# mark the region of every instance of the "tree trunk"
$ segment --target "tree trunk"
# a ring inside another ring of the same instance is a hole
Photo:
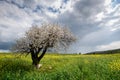
[[[31,52],[31,56],[33,63],[32,61],[32,65],[34,65],[38,70],[41,66],[39,63],[41,59],[42,59],[45,54],[47,50],[47,48],[46,46],[43,50],[42,54],[38,57],[38,53]]]
[[[31,53],[32,61],[32,65],[36,67],[38,70],[40,68],[39,64],[40,60],[38,59],[37,54],[35,54]]]

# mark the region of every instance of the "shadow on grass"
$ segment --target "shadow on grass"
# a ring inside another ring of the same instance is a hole
[[[14,72],[25,71],[29,71],[33,70],[33,67],[30,62],[25,60],[13,58],[11,59],[12,58],[8,58],[0,60],[0,71],[5,72]]]
[[[28,61],[23,59],[17,58],[8,58],[4,59],[0,59],[0,80],[19,80],[17,79],[22,80],[24,80],[21,78],[24,78],[28,73],[32,73],[35,69],[34,68],[31,64],[32,63]]]

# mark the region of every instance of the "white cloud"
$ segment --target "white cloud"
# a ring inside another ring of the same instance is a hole
[[[97,14],[96,17],[96,21],[101,21],[105,16],[103,12],[101,12]]]
[[[106,50],[115,49],[119,49],[120,47],[120,41],[117,41],[110,43],[111,44],[97,46],[98,50]]]
[[[15,40],[14,39],[18,36],[16,35],[22,32],[26,30],[25,29],[27,28],[28,25],[29,27],[32,22],[31,18],[22,10],[17,7],[13,5],[7,4],[9,3],[5,3],[3,4],[5,5],[0,5],[1,6],[0,9],[0,10],[4,10],[0,13],[1,14],[0,23],[0,27],[1,25],[0,29],[2,30],[1,37],[1,38],[3,42]],[[24,15],[24,19],[23,17]]]
[[[76,1],[70,0],[67,2],[67,3],[62,5],[63,7],[64,8],[60,9],[61,13],[64,13],[66,11],[72,12],[73,10],[73,5],[74,5]]]
[[[39,14],[39,15],[35,13],[34,13],[28,9],[27,11],[29,11],[29,13],[26,12],[26,7],[25,9],[21,9],[15,5],[11,5],[13,4],[3,2],[3,4],[0,4],[0,11],[1,9],[0,16],[0,26],[1,34],[0,39],[1,37],[1,42],[3,42],[12,41],[21,36],[22,36],[23,33],[30,27],[31,27],[31,26],[34,22],[34,20],[42,20],[41,22],[46,20],[46,18]]]
[[[61,0],[56,0],[56,2],[55,0],[51,6],[52,7],[56,9],[59,9],[61,6],[63,1]]]
[[[6,53],[11,51],[8,50],[4,50],[0,49],[0,52],[5,52]]]
[[[109,20],[107,23],[106,21],[106,26],[113,26],[114,28],[115,23],[119,21],[119,19],[113,19]]]
[[[7,53],[11,51],[8,50],[4,50],[0,49],[0,52],[4,52]]]
[[[112,31],[114,31],[118,29],[119,29],[120,23],[119,24],[120,18],[120,13],[119,15],[120,11],[120,5],[119,3],[116,7],[112,8],[109,9],[112,9],[105,13],[104,11],[104,16],[101,20],[101,25],[99,26],[103,27],[106,27]],[[109,11],[110,11],[110,12],[109,13]]]
[[[105,6],[109,6],[111,4],[111,0],[105,0],[104,4]]]

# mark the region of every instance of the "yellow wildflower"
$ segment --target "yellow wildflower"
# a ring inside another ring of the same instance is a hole
[[[111,62],[110,61],[109,67],[110,65],[111,70],[120,70],[120,60],[115,60]]]

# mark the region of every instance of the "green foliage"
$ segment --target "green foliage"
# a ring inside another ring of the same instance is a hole
[[[24,57],[26,56],[22,56],[18,57],[18,55],[10,54],[0,54],[0,80],[120,80],[120,54],[101,55],[79,55],[55,54],[49,54],[45,55],[43,59],[41,61],[42,67],[38,70],[34,68],[31,64],[31,58],[30,56]]]

